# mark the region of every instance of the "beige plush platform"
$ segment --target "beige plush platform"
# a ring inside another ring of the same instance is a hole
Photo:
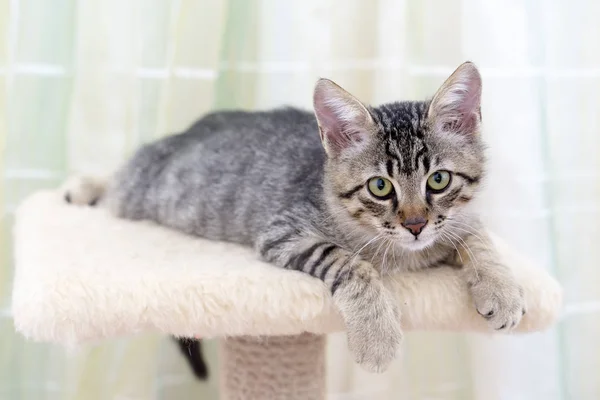
[[[258,261],[251,250],[236,245],[209,241],[189,236],[146,222],[134,222],[112,218],[104,209],[71,206],[65,203],[59,191],[45,191],[31,196],[18,209],[15,230],[16,271],[14,280],[13,305],[15,328],[30,339],[73,345],[83,342],[145,331],[158,331],[181,336],[198,335],[205,337],[251,335],[285,335],[305,332],[324,333],[342,330],[343,326],[324,286],[317,280],[298,272],[285,271]],[[402,311],[402,323],[405,330],[440,330],[489,332],[483,319],[475,312],[463,283],[452,268],[442,268],[416,273],[403,273],[389,278],[387,283],[397,295]],[[547,272],[527,263],[499,241],[502,253],[525,289],[528,312],[515,332],[542,331],[556,321],[561,308],[562,292],[560,286]]]

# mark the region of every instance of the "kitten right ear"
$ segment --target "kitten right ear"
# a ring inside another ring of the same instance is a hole
[[[318,122],[321,139],[328,156],[337,156],[346,151],[361,150],[374,131],[375,126],[372,116],[365,106],[352,95],[330,80],[321,78],[317,83],[315,87],[313,99],[314,111]]]

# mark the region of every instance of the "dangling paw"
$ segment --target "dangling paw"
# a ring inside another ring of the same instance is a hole
[[[481,276],[480,280],[473,284],[470,289],[478,313],[487,320],[490,328],[499,331],[509,331],[516,327],[526,312],[526,307],[523,290],[511,274],[486,275]]]

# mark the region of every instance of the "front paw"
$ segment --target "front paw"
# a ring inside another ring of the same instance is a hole
[[[356,362],[369,372],[384,372],[396,357],[402,340],[402,332],[400,326],[400,315],[391,295],[388,295],[383,288],[380,294],[366,299],[355,299],[353,304],[346,304],[346,322],[348,342],[348,347],[353,354]]]
[[[477,311],[484,318],[488,321],[488,325],[493,329],[499,331],[508,331],[517,326],[526,312],[526,308],[523,289],[511,274],[505,273],[496,275],[492,274],[482,273],[477,280],[470,287],[471,294]]]

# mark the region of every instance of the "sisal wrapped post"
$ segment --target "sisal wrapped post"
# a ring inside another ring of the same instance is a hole
[[[220,344],[220,392],[222,400],[245,400],[250,399],[273,400],[325,400],[326,389],[325,380],[325,350],[326,336],[304,333],[299,335],[281,336],[264,336],[258,337],[244,336],[221,339]]]

